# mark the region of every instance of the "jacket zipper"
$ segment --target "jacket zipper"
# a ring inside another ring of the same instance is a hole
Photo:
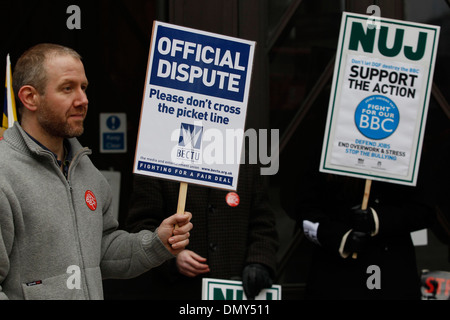
[[[82,287],[86,288],[85,293],[87,299],[90,300],[90,294],[85,272],[84,260],[81,246],[81,242],[80,237],[78,231],[78,224],[75,207],[73,192],[73,188],[70,181],[71,173],[79,162],[82,156],[86,155],[91,154],[91,150],[88,148],[83,148],[78,150],[72,159],[68,169],[67,178],[63,173],[57,161],[53,155],[50,151],[44,150],[38,151],[38,153],[45,154],[49,156],[53,159],[53,163],[56,167],[60,175],[62,175],[63,179],[68,187],[69,191],[69,200],[71,211],[72,221],[74,225],[75,233],[75,238],[77,246],[77,249],[80,259],[79,261],[81,265],[79,266],[82,271],[81,275],[84,286]]]
[[[73,193],[73,189],[70,178],[71,178],[71,173],[78,164],[82,156],[90,154],[90,149],[84,148],[77,151],[69,165],[67,173],[66,182],[69,188],[71,209],[71,213],[73,218],[73,222],[75,230],[75,234],[78,252],[80,259],[80,265],[82,280],[86,289],[85,292],[88,300],[90,300],[90,293],[86,276],[84,261],[84,257],[83,255],[80,237],[78,231],[78,222],[76,212],[76,208]]]

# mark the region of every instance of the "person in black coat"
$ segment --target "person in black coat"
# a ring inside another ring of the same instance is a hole
[[[435,210],[417,188],[376,181],[372,182],[368,210],[361,210],[361,203],[364,190],[364,180],[355,178],[319,173],[315,173],[313,178],[308,180],[308,185],[300,191],[296,210],[293,216],[302,228],[307,239],[315,244],[305,295],[307,299],[421,299],[420,280],[416,262],[415,251],[410,234],[411,232],[432,226],[435,222]]]
[[[312,248],[311,260],[306,277],[305,299],[421,299],[420,279],[415,252],[410,232],[427,228],[434,232],[439,231],[444,239],[445,235],[437,218],[437,212],[448,212],[448,149],[448,126],[448,118],[442,117],[438,106],[430,106],[427,128],[424,138],[421,161],[416,167],[418,171],[417,186],[409,186],[372,180],[367,211],[361,209],[365,186],[365,179],[353,177],[329,174],[319,172],[319,167],[326,114],[326,104],[318,103],[316,112],[308,115],[303,126],[298,128],[295,138],[309,157],[298,157],[294,159],[300,163],[289,163],[283,167],[286,171],[280,173],[294,182],[283,186],[281,203],[290,217],[297,222],[297,228],[301,228],[308,243]],[[287,157],[284,163],[291,159]]]
[[[189,184],[185,208],[193,214],[192,222],[195,226],[190,235],[190,242],[186,249],[174,259],[140,277],[139,286],[149,288],[143,294],[144,298],[165,299],[200,299],[202,277],[241,280],[248,300],[254,298],[263,288],[270,287],[275,273],[278,242],[274,213],[269,203],[267,192],[257,165],[241,164],[237,189],[238,202],[234,203],[226,200],[233,194],[223,190]],[[145,229],[154,230],[169,213],[177,209],[180,182],[157,179],[151,177],[136,175],[131,200],[131,207],[126,222],[125,229],[137,231]]]
[[[428,134],[423,147],[422,158],[416,186],[409,186],[386,182],[372,181],[367,210],[361,210],[365,186],[365,179],[322,173],[317,170],[306,170],[297,181],[295,205],[286,211],[295,220],[307,239],[312,242],[314,247],[306,287],[305,298],[310,299],[421,299],[420,281],[415,252],[410,233],[427,227],[434,231],[441,227],[437,219],[437,212],[445,200],[437,196],[449,191],[446,184],[441,183],[444,172],[448,173],[447,167],[439,165],[436,159],[436,142],[435,135]],[[309,158],[312,163],[318,164],[320,153],[316,152],[314,157]]]

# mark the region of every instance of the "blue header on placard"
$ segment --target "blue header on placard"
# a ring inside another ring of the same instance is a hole
[[[168,27],[159,25],[157,29],[152,63],[152,71],[150,77],[150,84],[232,100],[243,102],[248,71],[250,51],[251,47],[249,44]]]
[[[169,176],[170,178],[175,177],[181,177],[199,181],[211,183],[215,183],[219,185],[227,185],[231,186],[233,183],[233,177],[204,172],[193,170],[164,165],[141,161],[138,162],[137,170],[144,171],[162,174]]]

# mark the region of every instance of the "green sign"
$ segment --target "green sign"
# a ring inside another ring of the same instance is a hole
[[[371,16],[343,12],[331,92],[320,167],[321,172],[416,186],[419,164],[434,70],[440,28],[435,26],[385,18],[380,18],[376,26],[370,23]]]
[[[236,281],[217,279],[208,278],[204,278],[202,288],[202,300],[247,300],[242,286],[242,281]],[[256,300],[281,300],[281,285],[273,285],[272,287],[267,289],[263,289],[255,299]]]

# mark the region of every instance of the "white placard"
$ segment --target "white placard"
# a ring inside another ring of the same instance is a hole
[[[139,174],[236,191],[238,177],[254,52],[254,42],[239,39],[159,22],[154,22],[145,89],[142,106],[139,131],[133,172]]]
[[[372,24],[373,16],[343,12],[337,54],[320,167],[319,171],[408,185],[416,185],[433,75],[440,27],[384,18],[380,18]]]

